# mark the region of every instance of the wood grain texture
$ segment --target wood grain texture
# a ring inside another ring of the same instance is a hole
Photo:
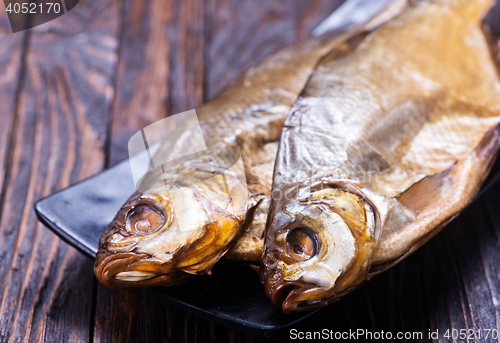
[[[10,26],[4,4],[0,3],[0,43],[4,48],[1,54],[0,72],[3,77],[0,82],[0,94],[2,100],[0,103],[0,117],[2,124],[0,128],[0,185],[1,189],[0,196],[0,224],[4,213],[3,209],[7,200],[6,194],[9,188],[12,172],[12,164],[14,156],[13,149],[16,137],[13,131],[17,127],[16,108],[19,87],[23,76],[22,72],[26,47],[25,45],[27,36],[25,32],[13,36]],[[8,246],[0,245],[0,275],[4,276],[9,272],[8,259],[10,255],[8,250]],[[6,340],[10,327],[5,323],[5,319],[2,315],[0,323],[0,341]],[[14,304],[17,299],[6,299],[3,294],[5,282],[5,277],[3,277],[0,283],[2,294],[0,298],[1,304],[6,300],[10,300]],[[0,237],[3,237],[6,233],[0,225]],[[12,235],[14,230],[11,228],[7,234]]]
[[[104,148],[112,96],[112,84],[116,61],[118,7],[116,1],[87,0],[68,14],[28,32],[29,36],[25,58],[22,86],[19,90],[17,107],[13,115],[16,119],[12,134],[14,138],[7,172],[10,177],[6,185],[0,227],[0,281],[2,279],[0,313],[1,341],[17,342],[22,341],[85,341],[89,340],[93,284],[92,263],[39,224],[33,211],[34,201],[102,170],[104,162]]]
[[[285,0],[258,2],[246,1],[221,0],[213,1],[210,9],[212,23],[206,39],[210,42],[206,57],[206,62],[210,66],[207,72],[206,93],[207,99],[211,98],[224,86],[231,80],[238,76],[243,70],[257,63],[278,49],[294,42],[296,37],[295,14],[295,3],[291,5],[289,1]]]
[[[293,1],[279,0],[260,2],[225,0],[210,1],[207,10],[209,26],[206,31],[207,48],[205,55],[205,62],[208,66],[205,87],[205,100],[210,99],[226,85],[244,70],[256,64],[279,49],[306,38],[311,30],[338,7],[343,1],[339,0],[331,1],[317,1],[297,0]]]
[[[25,48],[26,36],[25,32],[15,35],[11,33],[11,29],[3,1],[0,5],[0,46],[2,46],[2,50],[0,54],[0,74],[2,77],[0,80],[0,117],[2,124],[0,127],[0,187],[4,188],[4,181],[8,176],[9,165],[12,152],[10,148],[13,136],[11,131],[13,126],[15,126],[15,119],[14,114],[15,110],[16,98],[20,84],[23,59]],[[3,195],[0,201],[0,207],[3,200]]]
[[[116,90],[112,115],[112,121],[109,153],[109,164],[113,165],[128,157],[127,144],[129,139],[137,130],[165,117],[169,90],[168,79],[170,70],[169,55],[172,47],[170,38],[172,29],[175,28],[175,17],[173,11],[174,1],[149,1],[145,3],[136,1],[122,1],[121,6],[122,22],[121,27],[119,60],[116,79]]]
[[[291,342],[288,332],[275,339],[267,340],[231,330],[173,308],[145,291],[112,291],[95,284],[91,263],[36,222],[31,206],[35,200],[93,174],[127,157],[127,143],[130,136],[143,127],[166,116],[194,108],[209,99],[245,69],[282,47],[307,37],[307,33],[339,5],[338,0],[272,0],[264,2],[245,0],[82,0],[69,14],[33,30],[12,36],[0,7],[0,42],[5,49],[0,52],[0,118],[0,180],[6,177],[0,226],[0,342],[18,341],[173,342]],[[446,329],[500,329],[500,185],[471,206],[431,241],[392,270],[380,275],[297,328],[302,331],[332,330],[342,332],[352,330],[423,332],[423,342],[429,342],[428,330],[439,330],[440,342],[449,341],[443,336]],[[23,34],[29,35],[23,56]]]

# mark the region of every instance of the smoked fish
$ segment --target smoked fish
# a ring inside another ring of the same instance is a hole
[[[485,179],[497,155],[500,135],[500,81],[494,46],[481,21],[495,2],[491,0],[414,0],[400,15],[371,31],[360,32],[332,51],[317,66],[286,119],[282,133],[274,171],[271,207],[266,229],[264,252],[260,271],[266,294],[286,313],[323,307],[359,286],[366,280],[398,263],[435,235],[468,205]]]

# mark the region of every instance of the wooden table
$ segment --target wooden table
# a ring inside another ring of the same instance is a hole
[[[93,274],[93,264],[37,222],[33,209],[36,200],[108,168],[127,157],[127,142],[131,135],[141,128],[168,115],[195,108],[210,98],[242,71],[280,48],[307,37],[308,32],[340,4],[340,0],[82,0],[73,11],[51,22],[27,31],[11,34],[3,2],[0,6],[0,266],[0,341],[66,342],[73,341],[120,342],[254,342],[262,339],[230,330],[168,306],[153,296],[139,290],[113,291],[98,284]],[[425,246],[402,263],[331,306],[319,316],[298,328],[302,331],[332,330],[342,332],[353,330],[423,332],[423,341],[428,341],[428,332],[438,330],[442,341],[446,329],[500,329],[500,187],[496,186]],[[287,341],[290,335],[286,333],[278,340]]]

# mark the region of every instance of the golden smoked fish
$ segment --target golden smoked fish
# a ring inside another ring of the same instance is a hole
[[[233,187],[240,188],[244,185],[235,177],[225,181],[221,178],[206,182],[195,182],[210,177],[213,166],[211,158],[196,155],[188,169],[174,169],[166,176],[158,170],[148,174],[138,191],[125,203],[101,237],[94,270],[99,281],[110,288],[142,287],[179,284],[191,274],[209,273],[214,264],[231,248],[229,258],[258,263],[262,254],[263,236],[270,200],[272,173],[280,135],[285,118],[321,58],[328,53],[354,31],[335,37],[321,36],[281,51],[246,72],[217,97],[198,110],[198,118],[207,147],[214,150],[223,147],[235,148],[241,153],[248,183],[248,198],[231,197],[228,204],[216,199],[225,195],[228,181]],[[171,149],[182,150],[185,142],[181,141]],[[174,208],[174,201],[183,205]],[[221,153],[220,160],[227,159]]]
[[[261,276],[267,296],[286,313],[323,307],[359,286],[364,281],[398,263],[427,241],[463,210],[475,195],[488,173],[498,151],[500,130],[500,81],[490,42],[482,29],[482,20],[495,1],[489,0],[418,0],[410,2],[403,13],[372,32],[365,32],[347,40],[349,48],[335,49],[320,62],[286,119],[282,134],[274,172],[272,202],[266,232],[265,250],[261,267]]]

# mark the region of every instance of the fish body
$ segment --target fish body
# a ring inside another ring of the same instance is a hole
[[[500,112],[500,79],[492,54],[491,46],[481,27],[481,21],[493,4],[490,0],[422,0],[412,1],[402,14],[378,28],[360,33],[346,41],[348,49],[335,49],[320,62],[286,119],[282,134],[274,172],[272,200],[267,226],[265,249],[261,267],[261,277],[268,295],[284,312],[303,311],[323,307],[359,286],[364,281],[396,264],[428,240],[464,209],[474,196],[487,175],[498,151]]]

